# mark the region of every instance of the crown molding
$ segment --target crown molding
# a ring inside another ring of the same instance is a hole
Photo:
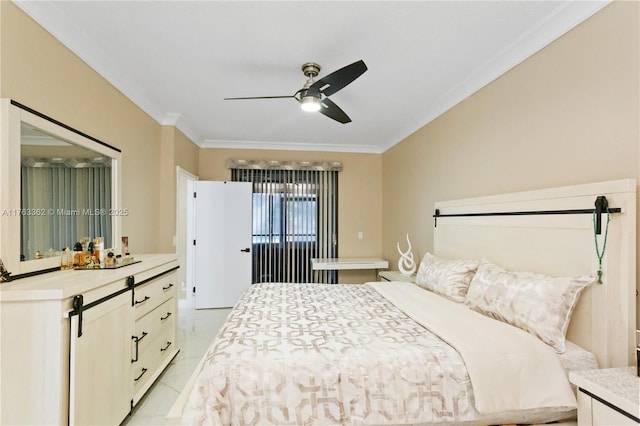
[[[314,144],[302,143],[280,142],[251,141],[215,140],[207,139],[199,146],[205,148],[245,149],[266,150],[304,151],[339,152],[362,153],[367,153],[378,154],[382,153],[379,147],[374,145],[335,144]]]

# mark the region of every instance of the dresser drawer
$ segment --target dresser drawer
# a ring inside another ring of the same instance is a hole
[[[132,339],[133,349],[132,347],[133,360],[140,359],[140,353],[144,352],[151,342],[164,333],[167,328],[174,330],[175,326],[176,305],[175,298],[171,298],[135,322],[134,333]]]
[[[159,374],[158,369],[169,354],[175,354],[176,350],[175,339],[176,315],[176,305],[175,298],[171,298],[136,322],[136,330],[139,341],[133,342],[134,346],[132,350],[133,356],[132,361],[133,365],[134,393],[138,392],[151,378]]]
[[[637,426],[638,423],[610,407],[594,399],[592,401],[592,425],[603,426],[610,426],[612,425],[623,426],[627,425],[632,426]]]
[[[176,353],[175,334],[167,332],[150,342],[144,350],[140,352],[138,361],[134,365],[133,369],[134,391],[135,395],[146,385],[149,380],[158,376],[160,372],[158,370],[167,357]]]
[[[133,302],[135,311],[135,318],[138,319],[142,317],[170,298],[176,296],[176,283],[177,275],[174,270],[173,272],[162,275],[143,284],[135,287],[134,292],[134,298]]]

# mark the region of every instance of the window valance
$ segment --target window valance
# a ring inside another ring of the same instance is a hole
[[[266,170],[294,170],[335,171],[342,171],[342,163],[334,161],[319,162],[303,161],[290,161],[268,160],[245,160],[229,159],[227,165],[229,169],[243,169]]]

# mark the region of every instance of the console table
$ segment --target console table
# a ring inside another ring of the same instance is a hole
[[[312,270],[315,271],[315,276],[314,280],[318,281],[320,271],[358,270],[375,270],[375,276],[377,276],[379,269],[384,269],[388,268],[388,263],[386,260],[379,258],[311,258]]]
[[[378,269],[384,269],[388,268],[388,263],[386,260],[379,258],[312,258],[311,261],[313,270],[355,270]]]

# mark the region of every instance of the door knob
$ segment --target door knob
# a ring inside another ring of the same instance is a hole
[[[239,251],[248,253],[250,252],[250,248],[244,248],[246,249],[242,249]]]

